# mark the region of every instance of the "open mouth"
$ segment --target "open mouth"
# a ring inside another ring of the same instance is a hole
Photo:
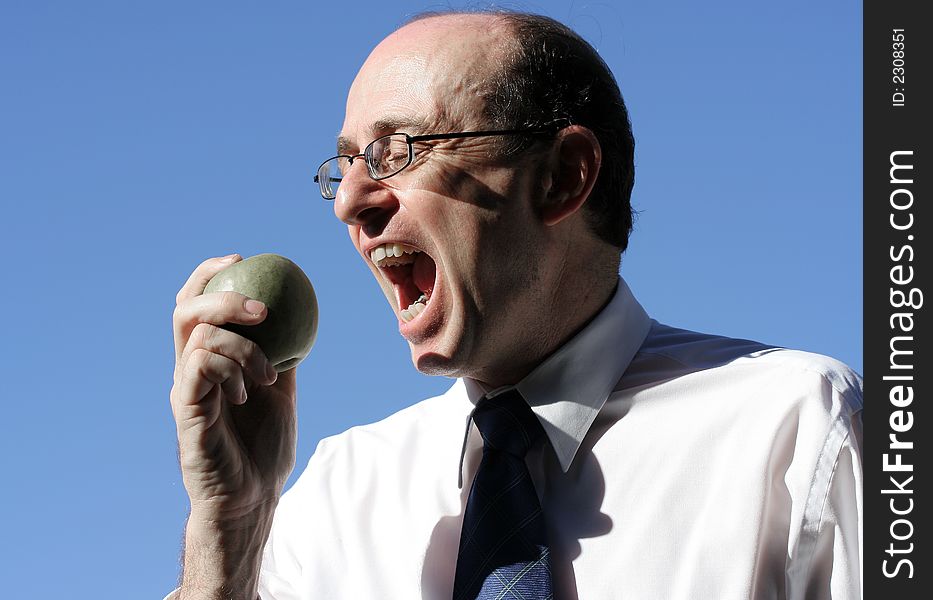
[[[380,271],[394,286],[401,318],[406,323],[412,321],[424,311],[429,303],[435,286],[436,272],[436,263],[428,254],[408,245],[400,243],[385,243],[370,250],[370,258]]]

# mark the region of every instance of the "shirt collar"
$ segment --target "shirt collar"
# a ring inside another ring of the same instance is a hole
[[[620,276],[616,291],[610,301],[593,320],[515,386],[526,400],[540,421],[557,456],[564,472],[568,470],[588,430],[645,339],[650,328],[650,318],[635,298],[624,280]],[[469,400],[475,405],[486,393],[492,397],[513,386],[505,387],[488,392],[480,382],[464,377],[464,383]]]

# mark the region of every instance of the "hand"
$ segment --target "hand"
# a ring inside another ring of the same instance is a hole
[[[176,357],[171,403],[177,429],[182,476],[191,502],[190,527],[206,523],[239,529],[253,522],[260,529],[269,521],[287,478],[294,466],[296,449],[296,378],[294,369],[277,374],[257,345],[243,337],[220,328],[225,323],[252,325],[263,321],[267,314],[266,307],[235,292],[201,294],[212,275],[242,258],[233,254],[229,257],[209,259],[198,266],[177,295],[173,323]]]

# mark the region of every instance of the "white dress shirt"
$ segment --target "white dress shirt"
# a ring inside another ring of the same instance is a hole
[[[530,451],[527,461],[546,516],[557,600],[684,600],[861,598],[861,379],[851,369],[827,357],[676,329],[651,321],[621,278],[614,298],[589,325],[516,386],[540,420],[549,439]],[[462,466],[463,488],[457,486],[467,416],[485,392],[474,380],[458,380],[445,394],[415,404],[378,423],[357,427],[321,442],[303,474],[280,501],[263,559],[259,593],[264,600],[359,599],[450,599],[463,512],[483,448],[475,426],[469,429]]]

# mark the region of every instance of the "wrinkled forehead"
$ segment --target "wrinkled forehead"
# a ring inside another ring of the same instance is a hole
[[[348,95],[345,120],[341,133],[343,144],[358,147],[389,131],[387,125],[398,124],[395,130],[416,133],[449,131],[481,125],[490,76],[502,65],[502,44],[490,33],[491,27],[482,27],[477,20],[464,22],[448,18],[432,18],[410,24],[392,34],[374,49],[355,78]]]

